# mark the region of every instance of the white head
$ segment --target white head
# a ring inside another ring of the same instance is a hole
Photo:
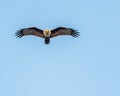
[[[43,31],[44,37],[50,37],[51,33],[51,31],[46,29],[46,30]]]

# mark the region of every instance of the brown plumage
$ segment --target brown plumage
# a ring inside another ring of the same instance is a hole
[[[43,38],[45,38],[45,44],[49,44],[50,40],[50,38],[51,38],[62,35],[67,35],[71,36],[76,37],[80,36],[79,32],[76,32],[78,31],[71,28],[61,27],[56,28],[52,30],[42,30],[35,27],[31,27],[29,28],[24,28],[20,30],[19,30],[15,33],[17,37],[21,38],[23,36],[32,35],[37,36]]]
[[[51,30],[51,34],[52,32],[51,37],[55,37],[61,35],[70,35],[74,37],[76,37],[80,36],[79,33],[80,32],[76,32],[78,31],[71,28],[62,27],[58,27],[58,28]]]

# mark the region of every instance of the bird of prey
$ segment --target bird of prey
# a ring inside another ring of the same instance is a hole
[[[47,30],[42,30],[36,27],[28,27],[30,28],[25,28],[18,30],[15,34],[16,36],[20,38],[24,36],[31,35],[37,36],[43,38],[44,38],[44,42],[45,44],[49,44],[50,42],[50,38],[52,38],[58,36],[66,35],[76,37],[80,36],[79,32],[76,32],[78,31],[73,29],[73,28],[59,27],[56,28],[52,30],[45,29]]]

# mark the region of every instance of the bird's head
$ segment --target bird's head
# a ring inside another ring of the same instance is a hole
[[[51,31],[47,29],[43,31],[44,36],[46,37],[50,37],[51,33]]]

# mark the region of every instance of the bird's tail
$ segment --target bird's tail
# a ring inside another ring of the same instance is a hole
[[[43,43],[48,44],[50,43],[50,39],[51,38],[47,37],[45,38],[45,42]]]

